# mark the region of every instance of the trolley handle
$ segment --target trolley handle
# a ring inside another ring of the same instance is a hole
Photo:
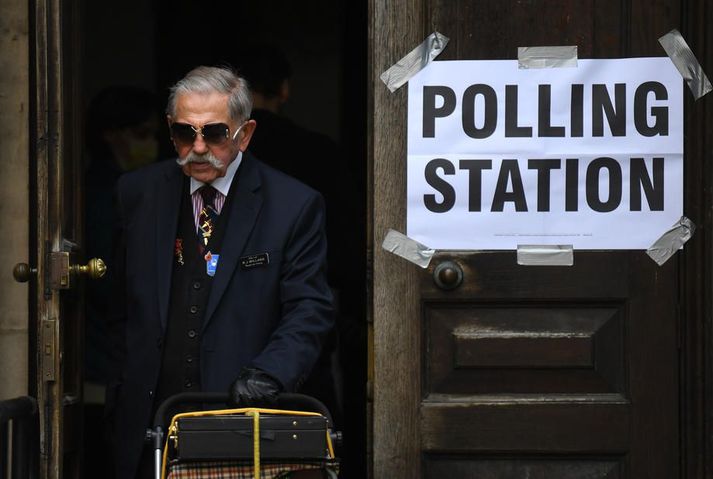
[[[146,430],[146,440],[151,443],[154,451],[154,467],[156,479],[162,479],[162,449],[165,432],[165,417],[169,409],[177,405],[194,404],[227,404],[230,396],[226,393],[194,393],[190,392],[177,394],[168,398],[159,406],[154,418],[153,429]],[[313,397],[297,393],[283,393],[278,395],[274,408],[279,409],[301,410],[318,413],[327,418],[327,426],[332,428],[333,424],[330,412],[322,402]],[[336,447],[341,447],[342,440],[340,431],[332,431],[330,435]]]
[[[229,402],[229,394],[225,393],[191,392],[187,392],[174,395],[165,400],[158,408],[154,417],[153,429],[161,428],[160,430],[165,431],[165,418],[167,411],[177,405],[206,403],[211,404],[224,404]],[[323,403],[317,399],[313,397],[298,393],[282,393],[278,395],[274,408],[279,409],[285,409],[302,410],[319,413],[327,418],[329,427],[333,427],[332,417],[329,411]]]

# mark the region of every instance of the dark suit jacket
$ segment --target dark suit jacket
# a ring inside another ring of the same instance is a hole
[[[244,365],[261,369],[280,381],[286,391],[294,391],[305,380],[319,354],[323,340],[333,326],[332,298],[325,276],[327,249],[324,228],[324,205],[320,195],[305,185],[259,162],[246,152],[234,181],[238,181],[224,236],[219,265],[212,285],[200,335],[201,381],[203,391],[225,392]],[[125,351],[121,378],[107,391],[107,409],[113,414],[115,453],[119,478],[132,478],[139,460],[160,370],[162,338],[166,327],[180,198],[184,176],[175,162],[169,160],[123,176],[117,185],[118,235],[116,262],[118,279],[115,330]],[[269,253],[269,264],[248,269],[241,266],[241,257]]]

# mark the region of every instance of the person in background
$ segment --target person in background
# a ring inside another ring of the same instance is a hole
[[[84,184],[85,190],[84,213],[86,258],[98,257],[104,260],[108,268],[106,277],[99,281],[87,282],[85,326],[84,386],[85,438],[85,472],[88,477],[99,477],[105,469],[109,459],[107,438],[97,434],[97,424],[103,424],[105,386],[109,378],[116,376],[117,348],[113,347],[109,337],[107,317],[111,292],[111,277],[114,270],[112,262],[112,234],[114,223],[113,192],[117,179],[124,173],[156,161],[158,150],[157,134],[158,122],[158,104],[154,94],[143,88],[131,86],[112,86],[103,90],[92,99],[87,110],[85,134],[89,164],[85,172]]]

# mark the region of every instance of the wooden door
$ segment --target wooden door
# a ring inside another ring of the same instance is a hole
[[[31,3],[32,50],[31,161],[31,253],[35,255],[30,260],[37,271],[31,282],[31,308],[34,324],[31,362],[35,374],[34,393],[38,398],[40,417],[40,477],[45,478],[79,478],[81,473],[82,415],[82,383],[81,379],[83,327],[82,279],[77,268],[82,246],[82,221],[81,184],[82,165],[81,134],[83,127],[79,111],[78,63],[80,55],[78,1],[38,0]]]
[[[467,255],[442,254],[434,263],[453,258],[464,269],[464,285],[448,293],[438,288],[428,274],[421,275],[422,312],[420,421],[423,477],[432,478],[610,478],[678,478],[677,288],[674,262],[661,269],[643,253],[577,253],[574,267],[517,267],[514,253]]]
[[[451,38],[440,59],[516,59],[518,46],[578,45],[580,58],[606,58],[665,55],[656,39],[676,27],[685,31],[680,23],[704,9],[698,2],[621,0],[587,1],[407,0],[371,3],[370,43],[372,92],[371,193],[373,268],[372,307],[374,354],[373,379],[373,477],[377,478],[635,478],[704,477],[699,461],[688,474],[682,471],[686,453],[681,447],[684,436],[693,437],[704,428],[683,431],[681,417],[690,419],[679,376],[679,276],[683,276],[681,254],[659,268],[642,251],[575,252],[574,267],[518,267],[514,252],[439,252],[426,272],[379,248],[388,228],[405,230],[406,86],[391,94],[377,77],[435,30]],[[464,271],[464,284],[452,291],[439,290],[432,278],[434,266],[451,259]],[[701,184],[688,180],[701,163],[694,155],[687,165],[687,209],[701,194]],[[689,112],[686,129],[695,126]],[[697,32],[703,21],[689,23]]]

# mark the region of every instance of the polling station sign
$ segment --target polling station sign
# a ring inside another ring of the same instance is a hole
[[[646,249],[683,215],[683,80],[668,57],[595,60],[579,60],[576,68],[519,69],[517,60],[477,61],[434,61],[410,80],[408,102],[407,236],[434,249],[511,250],[523,244],[573,245],[575,249]]]

